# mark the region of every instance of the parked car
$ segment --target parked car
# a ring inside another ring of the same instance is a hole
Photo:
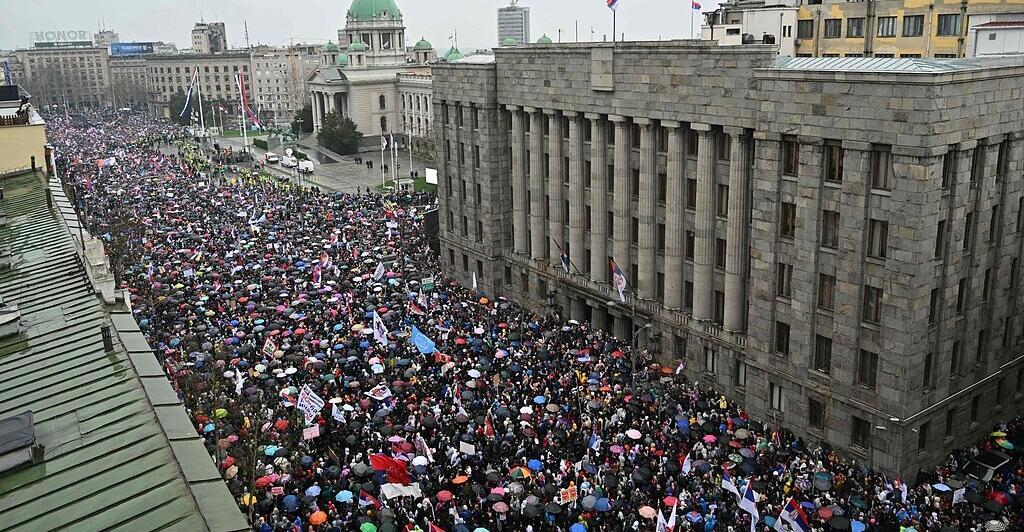
[[[306,174],[312,174],[314,171],[314,163],[309,160],[303,160],[298,162],[298,172]]]
[[[295,157],[291,156],[285,156],[280,158],[280,166],[287,168],[294,168],[298,166],[298,161]]]
[[[280,162],[280,157],[276,154],[272,152],[266,152],[264,160],[266,164],[276,164]]]
[[[1009,456],[999,451],[988,451],[980,454],[976,457],[964,467],[964,472],[970,477],[982,482],[990,482],[995,474],[1001,469],[1008,465],[1010,461]]]

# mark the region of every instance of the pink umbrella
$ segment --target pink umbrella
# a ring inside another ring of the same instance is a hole
[[[489,492],[492,494],[505,495],[506,491],[505,488],[501,487],[495,487]]]
[[[614,445],[610,447],[610,451],[614,454],[621,454],[623,451],[623,447],[619,445]]]
[[[703,441],[707,443],[714,443],[717,441],[717,437],[709,434],[710,435],[706,435],[703,437]]]

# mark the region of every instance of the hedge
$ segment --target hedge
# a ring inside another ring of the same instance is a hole
[[[260,139],[256,138],[258,139],[253,139],[253,145],[258,148],[265,150],[268,150],[268,144],[266,140]]]

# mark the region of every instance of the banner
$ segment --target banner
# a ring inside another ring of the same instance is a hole
[[[303,440],[310,440],[320,436],[319,425],[314,425],[304,429],[303,432]]]
[[[371,398],[379,401],[383,401],[391,397],[392,397],[392,393],[386,384],[379,384],[364,394]]]
[[[434,352],[436,348],[436,344],[426,336],[414,325],[412,329],[411,339],[412,343],[417,347],[421,354],[430,354]]]
[[[475,445],[462,441],[460,441],[459,451],[466,455],[472,456],[476,454]]]
[[[388,483],[381,486],[381,494],[384,498],[391,499],[402,497],[413,497],[418,500],[423,497],[421,489],[418,483],[413,483],[409,485],[404,485],[392,483]]]
[[[278,349],[276,344],[272,340],[268,338],[265,342],[262,350],[262,354],[267,357],[272,358],[274,357],[274,354]]]
[[[303,412],[306,424],[311,423],[317,416],[325,404],[324,400],[319,397],[308,385],[303,385],[297,401],[297,408]]]
[[[373,313],[373,325],[374,337],[377,342],[383,346],[388,346],[388,341],[387,337],[389,332],[381,316],[375,311]]]

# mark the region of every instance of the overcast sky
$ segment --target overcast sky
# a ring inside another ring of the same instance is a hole
[[[106,28],[119,32],[122,41],[170,41],[182,48],[190,47],[190,31],[193,24],[201,19],[226,22],[230,47],[244,46],[243,20],[248,22],[250,42],[280,45],[291,41],[320,42],[337,39],[337,30],[344,27],[345,15],[351,0],[133,0],[0,0],[0,50],[29,46],[31,32],[49,30],[96,30],[102,17]],[[460,47],[463,51],[494,46],[496,42],[496,8],[509,4],[507,0],[395,0],[403,13],[409,39],[414,42],[424,35],[440,51],[448,49],[450,36],[457,30]],[[534,41],[546,32],[556,42],[561,28],[563,41],[573,41],[578,23],[580,41],[589,40],[593,29],[595,41],[612,32],[612,16],[604,0],[520,0],[520,4],[531,8],[531,37]],[[691,0],[619,0],[618,31],[626,34],[626,40],[686,38],[690,35]],[[703,11],[713,10],[719,1],[701,1]],[[693,16],[694,27],[699,29],[700,17]]]

